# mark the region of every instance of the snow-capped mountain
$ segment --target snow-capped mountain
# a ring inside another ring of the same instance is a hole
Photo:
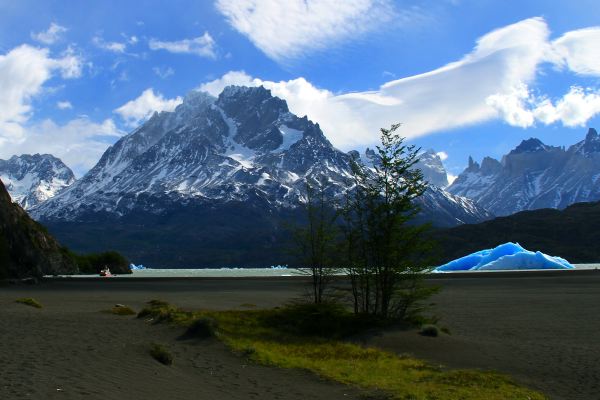
[[[168,204],[192,201],[247,201],[258,196],[274,207],[295,207],[303,200],[307,180],[327,179],[333,196],[343,194],[349,182],[351,155],[338,150],[331,145],[317,124],[289,113],[286,102],[276,97],[263,87],[253,88],[229,86],[216,98],[201,92],[191,92],[175,111],[156,114],[138,129],[123,138],[106,151],[96,166],[81,179],[58,196],[32,211],[37,218],[75,220],[83,213],[104,212],[125,215],[133,210],[160,213]],[[436,190],[429,194],[430,200],[424,206],[425,210],[439,196],[444,203],[456,205],[456,213],[473,221],[481,219],[478,208],[464,199],[447,201],[451,194]],[[445,172],[438,156],[427,151],[422,168],[437,181],[441,181],[440,166],[445,179]],[[443,220],[442,225],[455,225]]]
[[[562,209],[574,203],[600,200],[600,137],[594,128],[590,128],[584,140],[571,146],[567,149],[546,145],[536,138],[526,139],[499,161],[489,157],[484,158],[480,166],[470,158],[468,167],[463,171],[448,189],[451,193],[473,199],[480,205],[499,216],[512,214],[519,211],[546,208],[555,208]]]
[[[246,266],[251,260],[250,251],[256,252],[255,259],[262,257],[273,262],[273,256],[268,257],[265,247],[278,245],[280,235],[288,235],[281,226],[281,220],[298,218],[302,211],[298,206],[304,200],[307,181],[327,180],[330,195],[341,197],[351,186],[351,163],[356,154],[342,152],[331,145],[317,124],[289,112],[286,102],[262,87],[252,88],[229,86],[216,98],[201,92],[191,92],[174,111],[154,114],[148,121],[108,149],[94,168],[82,178],[53,198],[31,210],[32,215],[48,224],[63,242],[77,250],[94,251],[93,245],[106,230],[90,232],[102,225],[111,232],[104,237],[105,245],[122,251],[133,260],[152,266],[167,253],[179,255],[179,261],[166,260],[177,265],[230,265],[244,261]],[[447,226],[486,219],[491,216],[468,199],[461,198],[433,187],[422,200],[422,219],[433,219],[436,225]],[[247,249],[235,256],[231,246]],[[228,243],[227,250],[214,251]],[[368,151],[364,158],[375,155]],[[148,233],[156,229],[156,236]]]
[[[53,197],[64,188],[69,186],[75,182],[75,177],[73,173],[60,159],[48,154],[39,154],[29,155],[25,154],[20,156],[14,156],[7,160],[0,160],[0,178],[6,187],[13,201],[17,203],[24,209],[29,209]]]

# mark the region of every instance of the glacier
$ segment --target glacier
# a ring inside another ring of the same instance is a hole
[[[571,269],[575,267],[562,257],[551,256],[538,251],[535,252],[527,250],[517,243],[508,242],[500,245],[492,249],[487,249],[479,251],[449,262],[434,269],[433,272],[469,271],[513,270],[561,269]]]

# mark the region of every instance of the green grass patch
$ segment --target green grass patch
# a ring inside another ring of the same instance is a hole
[[[150,346],[150,354],[154,359],[162,364],[169,366],[173,364],[173,357],[169,351],[162,345],[153,342]]]
[[[357,317],[336,305],[315,306],[311,305],[296,305],[270,310],[206,311],[189,312],[168,305],[146,308],[145,317],[155,321],[168,321],[190,328],[198,319],[208,319],[216,323],[213,333],[234,351],[262,364],[285,368],[298,368],[312,371],[325,378],[371,390],[382,390],[395,399],[431,400],[435,399],[454,400],[484,399],[489,400],[525,399],[534,400],[546,399],[543,395],[518,385],[506,376],[493,372],[474,370],[449,370],[431,365],[423,361],[398,355],[378,349],[360,346],[343,340],[347,336],[360,332],[380,322]]]
[[[122,316],[127,316],[136,315],[137,313],[131,308],[127,306],[121,305],[116,305],[111,308],[111,309],[104,311],[112,314]]]
[[[17,303],[27,305],[36,308],[40,309],[44,307],[42,305],[40,302],[33,298],[21,298],[14,301]]]

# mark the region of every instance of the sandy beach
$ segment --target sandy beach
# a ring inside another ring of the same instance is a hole
[[[253,364],[229,351],[216,340],[178,340],[180,329],[163,325],[151,325],[134,317],[121,317],[101,312],[120,302],[139,311],[149,299],[159,298],[185,308],[242,309],[250,303],[260,307],[274,307],[299,296],[303,291],[303,280],[298,278],[212,278],[208,279],[138,280],[53,280],[30,286],[0,286],[0,399],[304,399],[373,398],[376,394],[326,381],[307,372],[277,369]],[[448,367],[493,369],[513,376],[517,381],[545,393],[552,399],[594,399],[600,391],[600,347],[596,338],[600,328],[600,273],[592,271],[585,274],[500,275],[473,277],[437,277],[428,281],[444,288],[434,299],[441,326],[448,327],[453,335],[434,338],[422,337],[415,331],[392,331],[366,339],[367,343],[400,353],[407,353]],[[151,342],[164,344],[175,356],[174,366],[166,367],[156,362],[147,353]],[[45,306],[41,310],[13,302],[20,297],[34,297]]]

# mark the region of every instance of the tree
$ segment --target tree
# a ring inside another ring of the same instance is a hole
[[[396,316],[406,317],[420,301],[432,294],[432,290],[422,284],[422,271],[426,268],[424,255],[431,249],[432,243],[423,235],[429,226],[414,224],[412,220],[420,210],[415,200],[423,195],[427,187],[421,171],[414,166],[418,161],[418,150],[412,145],[406,145],[403,138],[395,132],[400,125],[396,124],[389,129],[381,128],[381,143],[377,148],[377,158],[371,170],[357,160],[352,163],[353,187],[347,196],[343,217],[344,221],[343,228],[346,243],[347,271],[351,281],[355,312],[369,314],[385,318]]]
[[[314,304],[322,304],[325,300],[327,288],[338,269],[333,267],[335,247],[338,234],[336,225],[337,215],[332,200],[326,195],[327,183],[326,177],[312,183],[307,180],[306,193],[306,214],[307,222],[305,227],[296,229],[295,238],[300,250],[301,258],[301,272],[308,272],[311,277],[311,296]]]

